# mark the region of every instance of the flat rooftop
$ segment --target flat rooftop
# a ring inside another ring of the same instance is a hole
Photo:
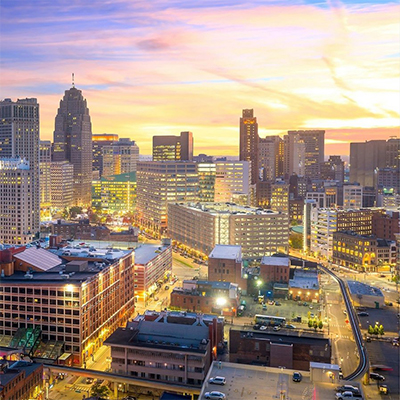
[[[294,279],[290,279],[289,282],[289,287],[293,288],[306,289],[318,290],[319,288],[319,283],[318,278],[306,277],[296,277],[295,275]]]
[[[242,260],[241,259],[242,255],[241,254],[241,246],[235,245],[216,245],[209,255],[209,258],[224,259]]]
[[[300,371],[303,377],[301,382],[293,382],[292,377],[294,370],[255,366],[225,362],[221,362],[221,368],[219,368],[218,362],[214,361],[203,384],[199,398],[199,400],[203,400],[205,392],[214,391],[219,391],[225,393],[228,400],[275,400],[284,398],[292,400],[317,399],[329,399],[334,398],[335,393],[334,389],[339,386],[339,382],[333,383],[314,383],[310,381],[310,372]],[[226,385],[222,386],[210,384],[208,383],[209,377],[222,376],[226,378]],[[285,397],[280,396],[284,393]]]
[[[217,202],[201,203],[195,203],[191,202],[183,203],[179,202],[173,204],[196,211],[201,212],[208,213],[216,215],[221,214],[234,215],[238,214],[239,215],[278,215],[281,213],[279,212],[268,209],[257,208],[248,206],[237,205],[236,203],[227,202],[215,203]]]
[[[267,256],[263,256],[261,260],[261,265],[281,266],[289,266],[290,261],[288,257],[279,257]]]
[[[350,293],[354,295],[367,295],[380,297],[384,297],[383,293],[382,293],[381,289],[380,289],[376,287],[370,286],[361,282],[352,280],[348,280],[347,282]]]
[[[148,263],[154,259],[161,253],[165,251],[170,246],[166,246],[151,244],[143,244],[135,248],[134,252],[135,258],[135,264],[138,265],[144,265]]]

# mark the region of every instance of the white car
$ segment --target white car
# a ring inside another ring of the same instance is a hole
[[[226,378],[221,376],[215,376],[217,377],[212,377],[209,379],[209,383],[212,384],[225,385],[226,383]]]
[[[204,396],[205,396],[205,399],[213,399],[215,400],[226,399],[226,395],[224,393],[217,391],[213,391],[211,392],[206,392]]]

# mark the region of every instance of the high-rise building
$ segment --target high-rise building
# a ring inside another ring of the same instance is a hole
[[[215,193],[214,202],[232,202],[235,195],[244,195],[247,199],[246,203],[249,203],[250,199],[250,182],[251,178],[250,163],[245,161],[215,161],[216,168]]]
[[[52,162],[50,167],[51,183],[51,206],[60,210],[73,205],[73,193],[74,183],[74,168],[72,164],[67,161],[61,161],[57,162]]]
[[[346,184],[344,185],[343,186],[343,207],[345,210],[348,209],[361,209],[363,205],[362,206],[363,200],[363,187],[362,187],[358,185],[350,185]]]
[[[2,235],[0,240],[12,244],[21,244],[30,242],[39,235],[40,213],[39,152],[39,105],[35,98],[19,99],[15,102],[10,99],[6,99],[0,102],[0,157],[3,161],[0,174],[2,192],[0,196],[0,231]]]
[[[185,131],[187,132],[181,132],[179,136],[167,135],[169,136],[153,136],[153,161],[193,161],[193,136],[192,132]]]
[[[51,177],[50,172],[51,160],[51,156],[52,148],[51,141],[40,141],[40,202],[41,208],[49,207],[51,204]]]
[[[54,144],[53,161],[69,161],[74,167],[74,204],[79,205],[90,205],[91,199],[92,167],[93,162],[91,121],[86,100],[82,95],[82,91],[77,89],[74,86],[66,91],[62,100],[55,119]]]
[[[271,185],[271,210],[281,212],[285,214],[289,217],[289,184],[287,184],[283,181],[277,181]]]
[[[113,142],[102,147],[102,176],[107,177],[114,175],[127,174],[127,173],[136,172],[137,168],[137,163],[139,160],[139,148],[135,142],[127,138],[122,138],[117,142]]]
[[[376,173],[377,169],[381,169],[386,167],[386,140],[372,140],[360,143],[350,143],[350,170],[349,181],[352,183],[358,183],[362,186],[371,186],[376,187]]]
[[[323,180],[335,180],[341,183],[345,182],[344,181],[344,162],[342,161],[340,156],[330,156],[328,160],[321,165],[321,173],[320,178]]]
[[[103,146],[106,146],[118,141],[118,134],[109,134],[105,133],[103,134],[92,134],[93,152],[93,172],[98,171],[98,178],[102,177],[103,165]]]
[[[197,165],[198,176],[199,182],[199,187],[198,196],[200,202],[213,202],[215,197],[215,191],[216,171],[216,167],[215,163],[211,162],[199,162]]]
[[[296,131],[288,131],[287,149],[287,160],[288,158],[287,166],[289,170],[285,172],[290,176],[294,173],[301,175],[299,172],[301,171],[303,161],[299,150],[304,146],[304,176],[315,179],[320,173],[320,167],[324,160],[324,150],[325,130],[298,130]]]
[[[242,161],[246,161],[250,162],[251,170],[251,184],[256,184],[259,179],[258,166],[258,150],[259,142],[258,127],[257,118],[253,114],[253,109],[244,109],[242,112],[242,116],[240,119],[240,145],[239,152],[240,150],[239,159]]]
[[[167,229],[168,223],[168,202],[198,201],[198,182],[197,163],[188,161],[184,162],[152,161],[147,162],[139,162],[137,169],[137,203],[136,210],[137,222],[142,228],[147,230],[155,236],[159,236]]]
[[[276,136],[269,136],[265,138],[260,138],[258,145],[258,169],[260,176],[261,180],[274,180],[282,175],[283,171],[283,140],[279,136],[275,135]]]

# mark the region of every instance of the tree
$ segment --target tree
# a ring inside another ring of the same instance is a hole
[[[372,335],[373,333],[374,335],[374,328],[370,325],[369,324],[368,330],[368,334]]]
[[[290,246],[294,249],[302,249],[303,247],[303,235],[298,233],[291,233],[290,235],[289,242]]]
[[[308,321],[308,327],[311,328],[312,328],[313,324],[313,322],[310,318]]]
[[[313,323],[313,327],[315,331],[316,331],[318,327],[318,323],[316,319],[314,319]]]
[[[384,329],[383,325],[380,325],[378,329],[378,334],[382,336],[383,334],[384,336]]]
[[[107,398],[110,392],[107,386],[101,386],[101,384],[97,383],[96,383],[92,386],[91,391],[91,396],[96,396],[102,398]]]
[[[321,331],[323,328],[323,322],[320,320],[318,324],[318,327]]]
[[[77,215],[82,213],[82,207],[76,206],[74,206],[70,208],[69,213],[71,218],[76,218]]]

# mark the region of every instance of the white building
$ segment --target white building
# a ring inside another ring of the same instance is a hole
[[[311,224],[310,251],[320,255],[326,258],[331,258],[333,249],[333,234],[337,229],[337,210],[324,208],[313,208],[311,211],[311,216],[310,220]]]
[[[74,165],[66,161],[60,161],[58,162],[52,162],[50,171],[51,177],[51,205],[55,208],[62,209],[73,205],[73,193],[74,181],[73,175]]]

